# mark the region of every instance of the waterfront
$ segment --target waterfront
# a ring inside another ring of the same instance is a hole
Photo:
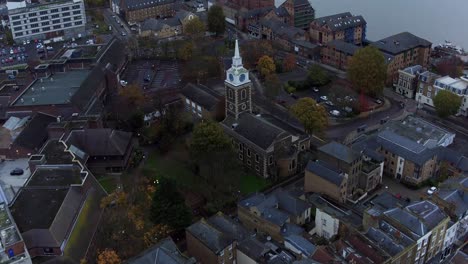
[[[468,34],[466,34],[466,26],[468,26],[468,17],[466,13],[468,9],[468,0],[356,0],[309,0],[316,11],[316,17],[331,15],[337,13],[348,11],[355,15],[362,15],[366,20],[368,24],[367,29],[367,38],[370,40],[377,40],[400,32],[407,31],[424,38],[430,41],[436,45],[448,39],[468,51]]]

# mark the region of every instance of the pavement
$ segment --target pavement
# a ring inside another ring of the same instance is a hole
[[[5,196],[7,203],[10,203],[20,188],[23,187],[26,182],[29,178],[31,174],[29,167],[28,159],[24,159],[10,160],[6,160],[0,163],[0,185],[2,189]],[[11,176],[10,172],[16,168],[23,169],[24,173],[23,175],[15,176]]]

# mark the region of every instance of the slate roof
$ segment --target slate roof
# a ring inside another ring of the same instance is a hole
[[[426,40],[416,36],[408,32],[403,32],[374,42],[370,44],[376,47],[382,51],[388,53],[395,55],[417,47],[431,47],[432,43]]]
[[[240,16],[246,18],[261,17],[265,15],[273,9],[273,7],[265,7],[263,8],[259,8],[247,10],[241,10],[240,12]]]
[[[64,240],[75,218],[79,211],[83,199],[83,195],[79,186],[73,186],[75,187],[57,189],[53,188],[44,187],[40,189],[32,188],[24,188],[19,192],[18,197],[12,206],[12,212],[19,229],[22,233],[25,242],[28,248],[45,247],[59,247]]]
[[[394,221],[399,223],[407,228],[418,238],[423,236],[429,231],[423,222],[422,223],[418,217],[403,209],[399,208],[394,208],[384,212],[386,216],[394,220]]]
[[[415,66],[411,66],[404,69],[402,70],[405,72],[412,75],[415,75],[419,73],[423,70],[423,67],[420,65],[413,65]]]
[[[308,256],[312,256],[316,249],[316,246],[306,239],[304,237],[296,235],[291,235],[286,237],[285,236],[285,241],[289,242],[292,245],[297,249],[300,250],[303,255]]]
[[[204,87],[203,85],[197,85],[190,83],[188,83],[181,91],[181,92],[184,96],[200,105],[204,108],[210,111],[214,109],[216,105],[220,102],[220,98],[219,98],[213,94],[216,92],[210,90],[208,87]]]
[[[422,145],[407,138],[399,135],[393,132],[388,130],[384,130],[377,135],[376,141],[386,150],[390,151],[390,152],[409,160],[419,165],[423,165],[427,161],[432,158],[436,155],[436,150],[427,148]]]
[[[361,47],[358,46],[351,43],[346,42],[342,40],[333,40],[329,42],[326,45],[330,47],[334,47],[337,50],[343,53],[350,55],[354,55]]]
[[[380,230],[372,227],[367,231],[366,236],[370,239],[380,248],[389,254],[389,255],[394,256],[401,252],[404,248],[403,246],[395,242],[386,234]]]
[[[225,119],[222,124],[225,125],[226,129],[231,129],[236,133],[254,144],[260,148],[266,150],[277,140],[284,137],[288,136],[289,134],[283,130],[276,126],[275,126],[259,117],[248,113],[243,113],[245,114],[241,114],[237,120],[230,118]],[[237,124],[234,129],[232,129],[232,125]]]
[[[215,226],[208,221],[204,219],[202,219],[188,227],[186,230],[192,234],[196,238],[200,241],[213,252],[216,254],[230,245],[237,239],[233,234],[229,233],[225,233],[221,230],[220,230]]]
[[[380,146],[376,140],[375,137],[363,136],[353,143],[351,146],[352,149],[358,152],[362,152],[365,155],[376,161],[380,162],[384,161],[384,156],[377,151],[377,150]]]
[[[170,237],[169,237],[162,240],[152,247],[139,254],[139,255],[128,260],[124,263],[131,264],[193,264],[197,262],[193,258],[189,259],[181,254],[179,250],[176,245]]]
[[[176,1],[172,0],[123,0],[124,7],[130,10],[134,10],[143,9],[166,4],[174,3]]]
[[[215,228],[226,236],[238,241],[241,241],[247,238],[251,235],[241,224],[227,217],[221,213],[218,213],[207,219],[207,221],[211,226]]]
[[[405,209],[409,211],[416,215],[421,219],[428,230],[431,230],[439,224],[443,220],[448,216],[435,204],[427,200],[423,200],[409,205]]]
[[[462,218],[467,214],[468,210],[468,193],[460,189],[448,189],[442,188],[437,192],[436,196],[437,195],[442,199],[455,206],[455,213],[460,220]],[[468,178],[466,178],[467,180],[468,182]]]
[[[153,30],[154,31],[159,31],[164,27],[164,23],[163,23],[159,20],[154,18],[150,18],[143,21],[140,26],[141,31]]]
[[[341,186],[341,185],[345,179],[345,176],[337,169],[326,163],[322,161],[309,161],[306,167],[306,170],[313,173],[319,177],[337,186]]]
[[[311,205],[304,201],[295,197],[294,197],[287,192],[281,189],[277,189],[273,194],[276,198],[277,199],[279,208],[291,214],[296,216],[300,215],[309,208],[311,207]]]
[[[438,150],[438,158],[449,162],[456,168],[460,170],[465,173],[468,172],[468,158],[460,153],[452,149],[444,147],[439,147]]]
[[[259,24],[267,28],[271,29],[274,34],[291,41],[299,37],[301,37],[305,35],[305,31],[302,29],[291,26],[283,22],[274,19],[270,19],[262,18],[259,22]]]
[[[103,129],[94,129],[76,130],[72,131],[66,141],[67,145],[73,145],[87,154],[91,156],[124,156],[132,140],[132,133],[107,128]]]
[[[79,88],[73,95],[70,99],[70,102],[77,107],[82,111],[87,110],[91,103],[93,98],[95,97],[96,87],[100,84],[105,81],[105,74],[103,70],[99,66],[95,66],[88,75],[86,79],[82,82]]]
[[[262,217],[280,226],[284,225],[286,220],[289,218],[289,215],[295,216],[299,216],[311,206],[310,204],[304,201],[293,196],[286,191],[281,189],[277,189],[274,192],[267,195],[261,193],[253,195],[239,202],[239,206],[242,206],[247,208],[256,207],[260,212]]]
[[[300,46],[310,49],[314,49],[318,47],[318,45],[316,45],[310,42],[311,41],[301,40],[293,40],[293,43],[299,46]]]
[[[359,159],[360,155],[352,149],[347,146],[344,145],[335,141],[332,141],[318,148],[318,151],[322,152],[326,154],[349,164],[353,162],[358,159]]]
[[[52,116],[45,114],[39,112],[35,114],[22,131],[17,137],[14,142],[14,144],[32,150],[39,150],[47,140],[48,138],[47,126],[51,123],[56,122],[56,118]]]
[[[326,25],[332,32],[344,30],[348,28],[352,28],[358,26],[367,24],[365,20],[362,16],[354,16],[349,12],[344,12],[346,13],[341,13],[333,15],[318,18],[313,21],[317,23],[322,27]]]
[[[264,243],[260,242],[257,238],[253,237],[251,237],[243,241],[238,242],[237,247],[237,249],[252,259],[256,261],[259,261],[269,250],[269,249]]]

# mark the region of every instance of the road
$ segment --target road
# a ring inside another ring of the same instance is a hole
[[[106,8],[107,9],[103,9],[104,20],[106,24],[112,27],[112,31],[114,35],[118,36],[118,38],[125,40],[126,40],[133,37],[132,36],[131,31],[129,27],[126,23],[124,19],[121,18],[117,15],[113,13],[110,9]],[[122,36],[122,32],[125,33],[125,36]]]

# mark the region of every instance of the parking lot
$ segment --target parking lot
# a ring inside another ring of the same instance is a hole
[[[28,159],[19,159],[11,161],[7,160],[0,163],[0,185],[6,197],[7,202],[11,202],[16,193],[25,183],[28,179],[31,173],[29,167],[28,163]],[[13,175],[15,176],[10,175],[11,171],[18,168],[23,170],[25,172],[21,175]]]

